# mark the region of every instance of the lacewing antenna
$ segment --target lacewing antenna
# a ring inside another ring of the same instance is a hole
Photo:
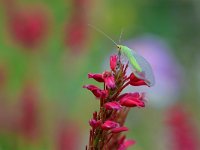
[[[110,40],[118,47],[118,44],[109,36],[101,30],[98,28],[90,24],[87,25],[89,26],[98,32],[102,34],[108,38]]]
[[[119,39],[119,44],[121,44],[121,40],[123,32],[123,29],[121,29],[121,31]]]

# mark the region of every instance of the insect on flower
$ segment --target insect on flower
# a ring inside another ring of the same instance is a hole
[[[133,50],[126,46],[117,44],[115,41],[102,31],[94,26],[89,24],[89,26],[93,28],[97,31],[104,35],[110,40],[117,46],[119,58],[121,55],[121,54],[125,56],[125,58],[127,58],[130,63],[132,67],[132,70],[135,76],[140,79],[144,80],[147,85],[149,86],[153,86],[155,83],[155,79],[151,66],[147,60],[142,56],[137,53]]]
[[[127,47],[122,45],[118,45],[107,35],[97,28],[90,26],[102,33],[112,41],[114,42],[118,49],[118,55],[116,54],[110,56],[110,70],[107,70],[100,74],[98,73],[89,73],[87,78],[91,78],[99,82],[103,83],[103,89],[99,88],[94,85],[84,85],[83,87],[92,92],[94,96],[98,99],[99,103],[99,110],[94,112],[92,117],[89,122],[89,124],[91,127],[89,137],[89,142],[87,146],[86,145],[86,150],[124,150],[135,143],[134,141],[130,140],[126,140],[125,136],[122,134],[129,129],[125,126],[124,126],[128,113],[131,108],[138,107],[145,107],[145,94],[137,92],[131,93],[122,93],[125,88],[130,85],[133,86],[141,86],[146,85],[149,87],[154,84],[154,77],[152,72],[151,67],[145,59],[141,56],[136,53],[131,53],[132,50]],[[125,63],[121,61],[121,53],[129,60]],[[129,66],[129,61],[131,65],[132,72],[129,76],[127,73],[127,69]],[[150,77],[148,73],[150,73]],[[142,57],[142,59],[139,58]]]

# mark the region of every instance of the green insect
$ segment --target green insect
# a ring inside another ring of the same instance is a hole
[[[97,28],[92,25],[88,25],[90,26],[107,37],[109,39],[116,45],[118,50],[119,50],[119,54],[121,54],[125,56],[129,61],[131,65],[133,70],[132,70],[136,77],[145,81],[148,85],[149,86],[153,86],[155,83],[155,78],[153,73],[152,68],[148,61],[145,58],[126,46],[117,44],[117,43],[106,34],[104,32]]]

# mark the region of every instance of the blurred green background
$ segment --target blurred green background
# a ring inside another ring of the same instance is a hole
[[[155,67],[160,64],[157,75],[156,82],[160,83],[159,78],[163,82],[158,88],[154,88],[153,96],[149,96],[149,101],[147,105],[144,109],[133,109],[130,113],[126,123],[129,128],[128,137],[136,140],[137,144],[129,149],[142,150],[168,150],[171,145],[176,145],[176,141],[170,141],[171,137],[169,125],[165,121],[170,117],[168,114],[172,107],[179,105],[188,112],[188,118],[191,123],[188,128],[194,129],[196,135],[190,134],[185,136],[193,136],[194,144],[199,145],[200,121],[200,113],[199,109],[200,101],[200,53],[199,49],[200,45],[200,2],[197,0],[152,0],[148,1],[134,0],[104,0],[100,1],[88,0],[62,0],[58,1],[40,0],[1,0],[0,3],[0,150],[68,150],[84,149],[88,141],[89,129],[88,121],[92,116],[93,111],[98,110],[98,101],[87,91],[81,88],[85,84],[97,84],[93,81],[87,79],[87,72],[100,73],[104,71],[104,64],[109,64],[108,58],[110,54],[116,52],[113,43],[86,25],[90,23],[100,28],[118,42],[121,31],[123,28],[122,41],[131,44],[132,40],[135,45],[144,46],[146,39],[156,41],[149,45],[155,47],[156,43],[164,43],[164,46],[159,47],[157,51],[151,51],[151,55],[146,56],[153,58],[155,54],[159,60],[154,60]],[[163,63],[165,56],[159,55],[158,51],[162,51],[162,47],[169,55],[166,61],[167,67]],[[165,89],[169,89],[176,86],[174,90],[165,95]],[[151,102],[154,98],[159,100],[159,106]],[[166,102],[162,105],[162,98],[166,101],[170,100],[170,105]],[[190,148],[187,150],[196,150],[200,149],[197,145],[196,148]],[[162,92],[155,93],[159,87]],[[175,75],[167,75],[175,71]],[[163,73],[167,80],[162,78]],[[147,43],[146,47],[147,51],[149,47]],[[170,86],[165,82],[172,83]],[[172,95],[176,92],[176,96]],[[190,132],[189,129],[185,132]]]

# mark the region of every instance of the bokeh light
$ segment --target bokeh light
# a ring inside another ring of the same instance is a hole
[[[153,150],[168,150],[170,145],[176,145],[176,139],[169,144],[170,137],[176,132],[182,132],[182,128],[175,131],[175,126],[166,123],[166,117],[176,121],[180,119],[177,114],[186,118],[192,118],[191,128],[195,128],[195,134],[188,134],[196,145],[193,149],[191,147],[183,150],[199,150],[199,140],[195,141],[200,134],[200,73],[199,69],[200,61],[199,43],[200,35],[200,2],[196,1],[184,1],[180,0],[172,1],[159,0],[149,1],[126,1],[112,0],[108,1],[76,0],[65,1],[29,0],[0,0],[0,7],[0,129],[0,150],[75,150],[84,149],[88,143],[89,131],[89,121],[94,111],[98,109],[97,100],[82,88],[86,83],[91,84],[95,82],[87,79],[87,73],[101,73],[108,68],[110,54],[117,53],[117,49],[109,39],[91,28],[88,23],[98,27],[118,43],[122,29],[121,43],[128,46],[140,54],[149,61],[155,74],[156,85],[151,88],[142,87],[139,91],[145,92],[148,98],[145,109],[131,110],[127,119],[126,125],[129,129],[127,137],[137,142],[131,149],[140,150],[144,149]],[[138,88],[130,87],[127,91],[138,91]],[[188,126],[188,119],[183,123]]]

